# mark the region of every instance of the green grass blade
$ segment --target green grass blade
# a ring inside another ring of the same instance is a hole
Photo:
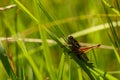
[[[38,80],[42,80],[42,75],[39,71],[39,70],[34,62],[32,58],[29,54],[26,48],[24,43],[21,41],[17,41],[18,44],[21,49],[22,49],[23,53],[23,54],[28,61],[32,67],[36,76],[38,79]]]
[[[28,9],[17,0],[14,0],[23,10],[24,11],[34,20],[38,23],[40,22],[33,16],[34,15],[30,13],[29,10],[26,10]]]
[[[83,77],[82,73],[82,69],[80,68],[78,68],[78,76],[79,80],[83,80],[83,78],[82,75]]]
[[[115,53],[115,55],[120,65],[120,58],[119,53],[118,53],[116,48],[114,44],[114,42],[112,38],[108,32],[108,34],[109,38],[112,43],[113,48]]]
[[[45,40],[47,40],[46,37],[46,33],[44,29],[42,27],[40,31],[41,38],[43,42],[42,41],[43,50],[44,54],[43,54],[45,58],[47,66],[48,71],[52,80],[55,80],[56,78],[55,72],[54,68],[52,64],[53,64],[52,61],[51,57],[49,56],[51,56],[50,53],[47,41]]]
[[[95,32],[102,30],[109,29],[110,27],[108,23],[105,23],[97,26],[93,26],[89,28],[85,29],[81,31],[76,32],[72,34],[71,35],[75,37],[75,38],[89,34]],[[116,22],[112,22],[113,26],[116,27]],[[120,23],[118,20],[118,25]]]
[[[117,50],[115,50],[115,48],[120,49],[120,40],[116,30],[113,23],[112,22],[111,18],[108,16],[106,16],[108,22],[110,27],[110,33],[107,32],[110,39],[112,43],[113,46],[114,44],[114,51],[117,59],[120,64],[120,56],[118,54]],[[108,14],[108,10],[106,8],[104,4],[103,5],[104,9],[106,14]],[[109,4],[108,3],[104,1],[105,4]],[[111,32],[111,36],[110,34]],[[117,25],[117,22],[116,23]]]
[[[84,70],[91,80],[95,80],[95,78],[87,67],[84,62],[78,59],[77,56],[74,55],[74,53],[71,53],[70,55],[80,67]]]
[[[101,1],[107,6],[112,9],[112,11],[116,13],[118,15],[120,15],[120,12],[111,5],[104,0]]]
[[[117,59],[120,65],[120,57],[118,52],[114,46],[113,47],[114,51]]]
[[[113,77],[113,76],[108,74],[108,73],[102,71],[96,68],[94,68],[95,70],[96,71],[102,75],[103,76],[104,76],[109,80],[119,80],[117,78]]]
[[[58,75],[58,80],[62,80],[63,71],[64,67],[64,62],[65,56],[63,52],[62,54],[59,66]]]
[[[9,58],[7,57],[7,54],[4,48],[3,48],[2,44],[0,44],[0,59],[7,73],[12,78],[12,80],[15,80],[16,76],[15,73],[13,71],[11,66],[11,64],[10,65]],[[1,42],[0,42],[1,43]]]
[[[46,16],[50,22],[54,21],[54,19],[48,12],[44,6],[41,2],[40,0],[35,0],[39,7]],[[57,24],[56,21],[54,27],[56,31],[60,34],[65,37],[65,35],[63,31],[61,29]]]
[[[47,28],[44,30],[46,30],[50,37],[56,41],[59,45],[60,47],[64,47],[64,45],[62,43],[63,40],[61,38],[61,40],[54,34],[49,30]]]
[[[5,20],[4,19],[4,23],[5,23],[7,27],[10,31],[12,34],[12,36],[13,34],[15,38],[17,43],[23,52],[23,54],[30,64],[31,65],[36,76],[39,80],[42,80],[42,75],[39,71],[39,70],[33,60],[31,56],[29,55],[27,54],[29,54],[26,48],[24,43],[22,42],[24,41],[20,41],[17,36],[15,32],[11,27],[10,25],[9,27],[9,21]],[[6,23],[6,21],[7,21],[7,22]]]

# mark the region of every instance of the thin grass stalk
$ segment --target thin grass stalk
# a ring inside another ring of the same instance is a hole
[[[118,15],[120,15],[120,12],[111,5],[105,0],[102,0],[103,3],[110,8],[112,8],[110,9]]]
[[[108,17],[106,17],[109,24],[112,36],[109,36],[111,35],[107,32],[110,39],[112,43],[113,46],[114,44],[114,48],[115,54],[118,61],[120,64],[120,56],[118,55],[117,48],[118,50],[120,47],[120,40],[118,36],[114,26],[110,18],[111,17],[106,16]],[[103,3],[103,7],[106,14],[108,14],[108,12],[104,4]],[[116,47],[117,49],[115,50]],[[113,39],[112,40],[112,38],[113,38]]]
[[[3,47],[1,41],[0,43],[0,59],[7,73],[11,79],[16,80],[16,76],[13,70],[9,61],[9,59],[5,50]]]
[[[35,0],[39,7],[43,12],[46,16],[50,22],[54,21],[54,18],[51,16],[50,15],[44,6],[44,4],[43,6],[40,0]],[[65,37],[65,34],[57,24],[56,22],[54,26],[54,28],[55,28],[57,32],[58,30],[60,34]]]
[[[62,80],[63,72],[65,61],[65,54],[63,52],[62,54],[59,66],[58,74],[58,78],[56,79],[61,80]]]
[[[31,65],[35,73],[36,77],[40,80],[42,80],[42,76],[39,74],[41,74],[38,69],[33,60],[28,54],[28,52],[25,45],[23,41],[18,40],[18,37],[15,32],[11,27],[9,24],[10,23],[6,21],[8,20],[4,20],[4,22],[9,30],[10,30],[11,34],[14,35],[15,38],[17,43],[23,52],[23,54],[28,61]]]

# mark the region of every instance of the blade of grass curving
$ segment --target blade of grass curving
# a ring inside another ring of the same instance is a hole
[[[3,47],[1,41],[0,44],[0,59],[6,71],[10,78],[11,76],[12,80],[16,80],[16,76],[13,70],[12,69],[11,64],[10,66],[9,57],[8,59],[7,54],[4,48]]]
[[[57,25],[60,25],[61,24],[69,23],[73,21],[81,20],[81,18],[82,16],[77,16],[77,17],[74,17],[72,18],[71,16],[70,18],[67,18],[63,20],[56,20],[52,22],[49,22],[41,25],[41,26],[43,26],[43,27],[46,26],[47,28],[52,26],[55,26],[57,22]],[[89,29],[92,28],[91,30],[92,30],[91,32],[94,32],[95,30],[103,30],[103,29],[107,29],[104,27],[105,24],[107,26],[107,28],[111,28],[109,27],[108,23],[100,24],[100,25],[98,25],[98,26],[96,25],[96,26],[92,26],[90,28],[88,28]],[[27,35],[39,30],[38,29],[34,27],[32,27],[24,31],[23,31],[23,34],[26,34],[26,32],[29,32],[29,33],[27,33]],[[114,26],[116,26],[116,22],[114,22],[114,21],[112,22]],[[120,26],[120,21],[118,21],[118,26]],[[109,16],[109,14],[104,16]],[[29,31],[31,31],[30,33]],[[115,16],[115,15],[114,15]],[[80,17],[80,18],[79,18]],[[74,19],[75,18],[75,19]],[[86,18],[85,19],[86,19]],[[96,28],[95,27],[96,27]],[[90,31],[89,31],[90,32]],[[87,32],[86,33],[87,33]],[[83,35],[83,34],[82,34]],[[85,34],[84,35],[85,35]]]
[[[83,30],[81,31],[76,32],[72,34],[71,35],[75,37],[75,38],[86,35],[87,34],[88,34],[102,30],[110,28],[109,24],[108,23],[104,23],[104,24],[96,26],[91,27]],[[112,22],[112,23],[114,26],[115,27],[116,26],[116,22]],[[120,24],[120,22],[117,23]]]

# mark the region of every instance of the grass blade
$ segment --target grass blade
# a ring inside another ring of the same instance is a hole
[[[13,80],[15,80],[16,77],[14,71],[12,69],[11,65],[9,61],[9,57],[8,59],[7,54],[5,50],[2,46],[2,44],[0,44],[0,59],[7,73],[12,79]]]
[[[112,9],[112,11],[119,15],[120,15],[120,12],[111,5],[104,0],[101,1],[107,6]]]
[[[46,37],[46,33],[43,29],[44,28],[40,28],[43,30],[40,31],[41,38],[43,42],[42,41],[43,50],[44,54],[42,54],[46,57],[45,58],[47,64],[47,68],[49,73],[52,80],[55,80],[56,78],[55,72],[54,68],[52,64],[53,64],[52,61],[51,57],[50,56],[50,52],[48,46],[48,44],[46,40],[47,40]]]
[[[63,53],[60,61],[58,74],[58,80],[62,80],[62,76],[64,67],[64,61],[65,57],[64,53]]]

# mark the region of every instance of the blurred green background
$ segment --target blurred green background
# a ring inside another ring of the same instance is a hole
[[[112,21],[110,22],[115,22],[117,24],[112,24],[116,27],[115,29],[119,39],[120,35],[119,26],[120,26],[119,17],[120,14],[116,14],[116,12],[112,9],[120,10],[119,3],[119,1],[115,0],[106,0],[113,8],[110,7],[105,4],[103,7],[104,2],[102,5],[102,0],[0,0],[0,8],[4,10],[0,10],[0,39],[3,46],[5,50],[11,65],[13,66],[14,71],[17,76],[17,80],[54,80],[52,79],[59,80],[89,80],[89,77],[82,70],[75,61],[68,56],[63,54],[63,48],[60,47],[58,43],[57,45],[54,40],[46,33],[44,28],[47,28],[59,38],[63,38],[63,37],[67,38],[68,35],[72,35],[81,43],[86,43],[86,46],[90,46],[93,44],[99,44],[103,45],[98,49],[92,50],[86,53],[90,60],[95,66],[97,68],[115,77],[119,80],[120,78],[120,64],[119,59],[117,59],[116,55],[113,49],[113,44],[115,41],[112,35],[111,29],[106,25],[109,21],[107,20],[111,20]],[[9,77],[2,63],[0,63],[0,80],[13,80],[13,78]],[[103,78],[104,79],[99,78],[95,80],[106,80]],[[62,74],[61,79],[57,76],[60,76],[60,72]],[[111,37],[113,39],[113,43],[111,39]],[[96,57],[94,59],[94,53]],[[118,52],[117,53],[119,54],[119,50],[117,50]],[[15,5],[17,6],[13,6],[13,4]],[[46,44],[46,40],[48,41]],[[63,64],[62,62],[61,60],[63,60]],[[65,41],[64,44],[66,45]],[[106,12],[107,10],[108,14]]]

